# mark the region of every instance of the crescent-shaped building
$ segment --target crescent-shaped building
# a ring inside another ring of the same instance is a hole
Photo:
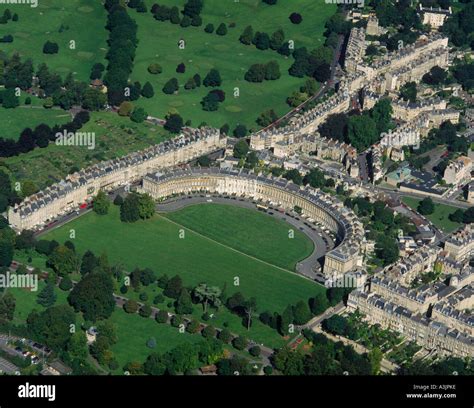
[[[299,186],[285,179],[260,175],[244,169],[236,170],[227,170],[216,168],[190,168],[183,170],[175,170],[162,173],[152,173],[144,177],[142,185],[142,191],[147,193],[157,200],[163,200],[167,198],[183,194],[202,193],[209,193],[224,194],[244,197],[290,211],[297,207],[301,208],[302,216],[313,222],[319,222],[336,234],[336,247],[325,254],[323,274],[327,277],[332,279],[340,277],[344,274],[355,270],[361,263],[360,245],[364,236],[363,226],[353,211],[344,206],[342,202],[323,192],[307,187]]]

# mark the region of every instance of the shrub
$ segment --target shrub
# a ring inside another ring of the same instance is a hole
[[[293,12],[289,17],[290,21],[294,24],[300,24],[302,21],[302,17],[299,13]]]
[[[261,350],[259,346],[252,346],[249,350],[250,355],[254,357],[256,357],[260,356]]]
[[[161,310],[156,314],[155,319],[157,322],[158,323],[167,323],[168,321],[168,314],[166,311],[162,310]]]
[[[162,73],[162,68],[160,64],[156,63],[153,63],[148,66],[148,72],[154,75]]]
[[[245,337],[241,336],[237,336],[232,342],[233,347],[237,349],[238,350],[243,350],[247,347],[248,343],[248,341]]]
[[[231,341],[232,337],[232,335],[229,330],[225,328],[226,329],[221,330],[218,335],[218,339],[227,344]]]

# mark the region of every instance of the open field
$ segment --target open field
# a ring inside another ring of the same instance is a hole
[[[39,124],[44,123],[50,126],[65,124],[71,120],[71,115],[67,112],[62,110],[38,108],[19,107],[15,109],[10,109],[0,108],[0,137],[18,140],[21,132],[27,127],[33,128]]]
[[[260,51],[253,45],[247,46],[240,43],[239,38],[246,26],[252,25],[255,31],[266,32],[270,35],[279,28],[284,30],[286,40],[293,39],[296,48],[305,46],[310,50],[323,44],[324,22],[335,12],[336,7],[321,0],[299,0],[297,5],[290,2],[280,2],[274,6],[265,5],[261,0],[222,1],[218,0],[206,0],[201,16],[203,21],[203,26],[183,28],[179,25],[155,20],[151,13],[139,13],[129,9],[129,14],[137,21],[139,42],[131,80],[139,80],[143,85],[147,80],[154,86],[155,94],[151,99],[141,98],[135,103],[144,107],[149,114],[163,118],[169,110],[176,109],[185,120],[190,119],[195,127],[203,121],[218,128],[227,122],[233,129],[239,122],[250,128],[259,128],[255,121],[261,112],[273,108],[279,116],[290,110],[285,99],[303,84],[306,79],[289,76],[288,69],[293,62],[293,57],[287,58],[271,50]],[[226,94],[226,99],[215,112],[202,111],[200,101],[212,88],[201,87],[191,90],[184,90],[184,83],[197,72],[203,79],[212,67],[218,69],[223,81],[220,87]],[[252,64],[266,63],[272,60],[278,61],[282,78],[275,81],[265,81],[261,83],[251,83],[244,80],[244,74]],[[177,94],[167,95],[162,92],[163,85],[172,77],[178,78],[180,89]],[[221,22],[227,24],[228,32],[225,36],[206,33],[203,28],[210,22],[217,28]],[[152,75],[147,70],[148,64],[158,62],[164,68],[160,75]],[[303,22],[298,25],[292,24],[288,17],[294,10],[302,14]],[[159,4],[182,7],[184,0],[162,0]],[[176,66],[182,62],[186,65],[186,73],[176,73]],[[180,39],[184,39],[186,43],[185,49],[179,49],[177,44]],[[234,99],[234,88],[239,88],[240,96]],[[146,0],[149,11],[155,1]],[[228,26],[235,23],[235,27]]]
[[[4,167],[11,176],[12,181],[23,181],[28,180],[32,181],[40,188],[44,187],[58,181],[67,175],[73,166],[82,168],[103,160],[119,157],[131,152],[159,143],[172,136],[162,128],[145,122],[138,124],[133,122],[127,117],[123,117],[111,112],[93,112],[89,122],[82,128],[80,132],[95,132],[95,149],[90,150],[85,146],[58,146],[53,143],[43,149],[38,148],[30,152],[14,157],[0,159],[0,168]]]
[[[457,208],[442,204],[435,203],[435,209],[433,214],[426,216],[432,223],[446,233],[452,232],[461,226],[463,224],[454,222],[449,219],[449,215],[455,212]],[[402,201],[416,211],[418,205],[421,200],[409,197],[403,197]]]
[[[202,336],[197,334],[181,333],[175,328],[167,324],[159,324],[152,319],[142,317],[137,314],[134,315],[128,314],[122,310],[115,310],[109,320],[116,325],[117,343],[110,348],[120,365],[118,372],[122,373],[122,367],[128,362],[133,361],[144,362],[147,357],[152,353],[162,353],[170,350],[182,343],[195,343],[203,340]],[[152,349],[146,346],[146,342],[151,338],[155,338],[156,342],[156,347]]]
[[[93,213],[87,214],[46,235],[45,239],[55,239],[61,242],[67,240],[71,229],[75,229],[76,235],[74,243],[80,252],[90,249],[97,253],[106,252],[112,262],[123,264],[129,271],[138,266],[151,268],[159,275],[165,273],[171,276],[178,274],[182,277],[185,285],[194,285],[204,282],[226,288],[228,294],[240,291],[246,295],[257,297],[258,311],[269,310],[282,312],[287,305],[302,300],[307,300],[323,287],[292,273],[264,263],[186,230],[184,240],[179,237],[181,227],[161,217],[157,216],[150,220],[130,224],[120,223],[117,207],[111,207],[110,214],[101,217]],[[276,237],[274,239],[275,247],[284,252],[287,244],[287,237]],[[241,286],[234,286],[234,277],[239,277]],[[245,225],[245,220],[239,220],[247,229],[251,229],[251,224]]]
[[[44,288],[45,282],[40,280],[38,283],[38,291],[34,292],[23,288],[11,288],[7,290],[12,293],[16,300],[16,304],[13,322],[15,324],[25,324],[28,316],[35,308],[38,311],[42,311],[46,308],[36,302],[38,293]],[[57,297],[55,305],[67,303],[68,292],[65,292],[56,287],[55,290]]]
[[[106,41],[108,34],[105,28],[106,20],[106,11],[101,2],[96,2],[88,0],[39,0],[37,8],[26,5],[3,4],[0,8],[1,15],[8,8],[19,16],[19,20],[15,22],[10,20],[7,24],[0,25],[0,36],[11,34],[14,39],[12,43],[2,43],[2,50],[10,55],[17,52],[23,57],[32,59],[35,67],[44,62],[54,71],[60,73],[63,77],[70,72],[74,73],[76,78],[85,81],[89,81],[89,76],[92,65],[98,62],[104,62],[107,46]],[[42,54],[43,46],[46,41],[56,42],[59,46],[59,53],[52,55]],[[70,41],[75,41],[75,49],[70,49]]]
[[[205,204],[190,206],[174,213],[166,214],[166,217],[205,236],[245,253],[284,268],[294,270],[296,262],[309,256],[313,250],[313,244],[305,235],[298,230],[294,231],[294,238],[289,239],[289,229],[294,229],[286,223],[267,216],[262,216],[260,212],[228,205]],[[284,251],[281,250],[284,244]]]

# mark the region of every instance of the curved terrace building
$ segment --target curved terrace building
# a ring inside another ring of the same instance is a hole
[[[341,202],[326,194],[308,187],[301,187],[285,179],[262,176],[243,169],[239,170],[233,170],[192,168],[190,169],[150,174],[144,177],[142,190],[157,200],[162,200],[171,196],[196,192],[201,192],[233,195],[250,198],[288,211],[300,206],[303,216],[310,222],[319,222],[335,233],[337,247],[326,254],[323,271],[326,277],[334,279],[354,270],[361,264],[360,245],[364,235],[363,225],[351,210],[343,206]]]
[[[65,179],[25,199],[20,203],[9,209],[8,216],[10,225],[18,231],[25,229],[39,229],[48,222],[72,211],[91,199],[100,190],[108,191],[133,182],[140,181],[143,176],[158,169],[179,165],[206,154],[225,148],[226,144],[226,137],[221,136],[218,129],[203,128],[201,129],[188,129],[178,137],[150,147],[144,150],[132,153],[120,158],[101,162],[72,174]]]

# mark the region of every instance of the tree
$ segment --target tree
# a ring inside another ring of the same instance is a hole
[[[303,20],[301,15],[299,13],[293,12],[289,17],[290,21],[294,24],[300,24],[302,21]]]
[[[220,331],[218,335],[218,339],[227,344],[231,341],[232,337],[231,333],[230,332],[227,328],[224,328],[224,329]]]
[[[141,91],[141,95],[147,98],[152,98],[154,95],[154,90],[150,82],[148,80],[144,85]]]
[[[381,234],[378,238],[376,242],[375,249],[375,253],[377,257],[383,261],[384,266],[394,263],[399,257],[399,249],[398,244],[396,240],[390,236],[385,235]]]
[[[211,69],[204,79],[203,82],[204,86],[209,87],[216,87],[221,85],[222,81],[219,71],[215,69]]]
[[[152,310],[150,306],[146,304],[139,309],[139,315],[142,317],[148,318],[151,316]]]
[[[113,294],[113,283],[111,277],[105,273],[101,272],[94,272],[84,276],[78,284],[74,286],[68,297],[69,304],[78,312],[82,312],[85,319],[94,322],[101,319],[107,319],[113,313],[115,306],[115,300]]]
[[[433,200],[429,197],[427,197],[419,202],[417,209],[418,212],[423,215],[429,215],[434,213],[435,207]]]
[[[280,72],[278,63],[275,61],[269,61],[265,66],[265,80],[274,80],[279,79],[281,75]]]
[[[245,80],[251,82],[263,82],[265,78],[266,72],[266,66],[263,64],[253,64],[245,74],[244,77]]]
[[[429,72],[422,77],[422,81],[430,85],[438,85],[444,83],[447,77],[447,71],[437,66],[432,67]]]
[[[43,53],[46,54],[57,54],[59,50],[59,48],[58,44],[54,42],[46,41],[46,42],[43,47]]]
[[[214,25],[212,23],[208,23],[210,24],[207,24],[204,30],[207,33],[213,33],[214,31]]]
[[[299,301],[295,306],[293,309],[294,321],[295,324],[302,325],[308,322],[311,318],[311,313],[308,306],[306,302],[302,301]]]
[[[68,291],[72,289],[73,285],[73,283],[71,279],[67,276],[63,278],[62,278],[60,282],[59,287],[60,289],[67,292]]]
[[[70,328],[75,324],[75,315],[72,309],[66,305],[59,305],[48,308],[40,313],[34,311],[29,314],[27,318],[27,325],[28,329],[37,340],[55,351],[63,351],[68,343],[72,335]]]
[[[185,73],[186,71],[186,67],[184,63],[181,63],[177,65],[176,72],[179,73]]]
[[[83,96],[82,107],[85,109],[92,111],[97,111],[102,110],[106,102],[106,95],[97,89],[90,88],[85,91]]]
[[[8,292],[2,292],[4,293],[0,295],[0,319],[3,320],[11,320],[14,318],[14,314],[16,305],[16,301],[15,298],[12,293]]]
[[[346,334],[346,332],[348,325],[346,318],[342,316],[336,314],[327,319],[324,320],[322,324],[323,328],[328,332],[337,335],[342,335]]]
[[[463,222],[467,224],[469,223],[473,223],[474,221],[474,207],[469,207],[464,213],[463,218]]]
[[[254,35],[253,43],[256,47],[258,49],[262,50],[266,50],[270,48],[270,38],[267,33],[261,32],[256,32],[255,37]]]
[[[130,116],[132,111],[133,111],[134,106],[133,105],[130,101],[123,101],[120,105],[118,112],[119,115],[122,116]]]
[[[318,65],[317,65],[313,73],[314,78],[319,82],[323,83],[330,79],[331,75],[331,68],[329,64],[324,62]]]
[[[218,27],[216,31],[216,34],[222,36],[226,35],[228,30],[227,31],[227,26],[223,23],[221,23]]]
[[[130,117],[132,121],[138,123],[142,123],[148,116],[148,115],[145,110],[141,107],[135,107]]]
[[[233,135],[238,138],[242,138],[246,136],[247,134],[247,130],[246,126],[242,124],[238,124],[234,129],[233,131]]]
[[[254,34],[252,26],[247,26],[239,38],[239,41],[243,44],[248,45],[252,44],[252,41],[254,37]]]
[[[135,300],[131,299],[130,299],[126,301],[123,307],[125,311],[126,312],[130,314],[135,314],[138,310],[138,304]]]
[[[162,90],[166,94],[172,94],[178,91],[179,90],[179,86],[178,81],[176,78],[172,78],[168,81],[167,81]]]
[[[106,215],[108,212],[110,205],[110,201],[108,198],[107,194],[102,190],[100,190],[94,199],[93,204],[93,210],[99,215]]]
[[[166,117],[166,121],[164,127],[164,128],[170,132],[176,134],[180,133],[182,128],[183,128],[184,124],[183,118],[177,113],[171,113]]]
[[[276,31],[271,35],[269,44],[271,49],[273,50],[277,50],[281,48],[284,42],[285,37],[284,33],[282,29],[279,29]]]
[[[324,292],[318,292],[314,297],[309,300],[309,304],[311,312],[315,315],[319,315],[323,313],[329,306],[329,302]]]
[[[374,347],[368,354],[368,358],[371,366],[371,370],[373,375],[377,375],[380,372],[381,362],[383,358],[383,354],[379,347]]]
[[[359,116],[350,116],[348,124],[348,137],[349,141],[358,151],[362,151],[373,144],[378,140],[377,128],[376,124],[374,120],[368,116],[361,115]]]
[[[54,249],[48,259],[48,263],[59,276],[65,276],[71,273],[76,272],[79,268],[79,262],[76,253],[64,245],[60,245]]]
[[[248,345],[248,341],[245,337],[241,336],[238,336],[233,340],[232,345],[238,350],[244,350]]]
[[[155,317],[155,320],[159,323],[163,324],[168,322],[169,317],[167,312],[163,310],[159,310]]]
[[[9,109],[18,107],[20,105],[20,101],[18,95],[17,97],[16,92],[14,88],[10,88],[3,91],[2,96],[2,104],[4,108]]]
[[[278,327],[279,332],[283,335],[287,335],[291,324],[292,324],[294,320],[293,309],[293,308],[290,304],[284,311],[280,317]]]
[[[218,96],[215,94],[210,93],[204,97],[201,102],[201,103],[203,110],[208,111],[217,111],[218,109],[219,103]]]
[[[219,307],[221,303],[220,298],[222,292],[220,288],[216,286],[209,286],[203,283],[197,286],[193,291],[194,298],[198,300],[198,302],[203,304],[203,311],[206,312],[209,304],[215,307]]]
[[[138,194],[138,209],[139,217],[142,219],[146,219],[150,218],[154,215],[155,211],[155,204],[153,199],[149,194],[143,193],[145,194]]]
[[[124,200],[122,196],[119,194],[118,193],[114,199],[113,204],[117,206],[121,206],[122,205]]]
[[[0,241],[0,267],[9,267],[11,264],[13,259],[14,249],[13,243],[9,240],[3,239],[1,240]]]
[[[271,109],[264,112],[262,112],[256,121],[257,124],[263,127],[265,127],[276,121],[278,117],[274,110],[272,109]]]
[[[181,291],[179,296],[175,303],[175,307],[176,313],[181,315],[186,314],[191,314],[193,311],[192,299],[187,289],[183,288]]]
[[[156,63],[151,63],[148,67],[147,69],[149,73],[154,75],[162,73],[162,68],[160,64]]]
[[[400,92],[400,96],[404,99],[402,100],[408,101],[412,103],[416,103],[417,93],[417,87],[415,82],[408,82],[401,87]]]
[[[37,303],[45,307],[50,307],[56,302],[56,298],[57,298],[56,294],[54,291],[54,286],[52,283],[48,283],[38,294],[37,299]]]
[[[233,152],[233,156],[238,159],[246,157],[249,151],[249,146],[246,140],[245,139],[241,139],[234,145]]]
[[[177,299],[181,293],[183,286],[181,277],[178,275],[176,275],[169,280],[163,293],[166,296],[175,299]]]

